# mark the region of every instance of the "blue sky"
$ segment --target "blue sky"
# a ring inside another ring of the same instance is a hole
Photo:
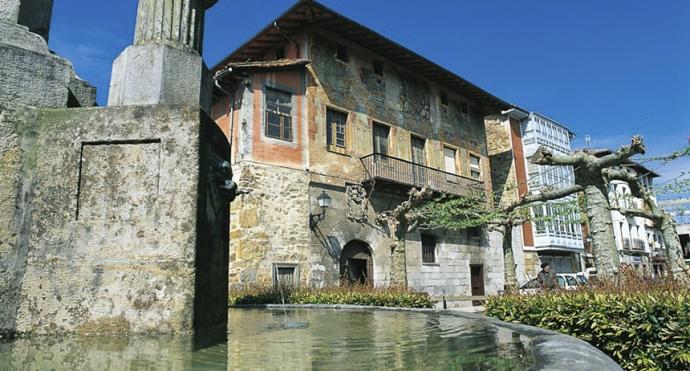
[[[323,4],[432,60],[505,100],[547,115],[570,127],[576,134],[575,147],[583,147],[585,134],[590,136],[594,147],[616,147],[629,141],[630,134],[642,134],[646,139],[650,154],[667,153],[687,145],[690,133],[690,1],[594,0],[563,1],[541,0],[440,0],[421,2],[413,0],[322,0]],[[132,41],[137,1],[55,0],[50,48],[71,60],[80,76],[97,86],[99,104],[106,105],[112,60]],[[292,0],[263,0],[259,1],[221,0],[207,12],[204,57],[208,65],[212,66],[256,33],[293,4]],[[648,164],[667,179],[690,170],[690,158],[664,165]]]

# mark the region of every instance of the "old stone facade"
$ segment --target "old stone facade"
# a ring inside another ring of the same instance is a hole
[[[461,88],[404,65],[392,55],[350,37],[331,22],[319,22],[280,29],[290,34],[289,38],[258,52],[252,44],[263,45],[263,38],[274,30],[268,29],[236,51],[214,69],[225,92],[216,90],[213,117],[233,144],[233,166],[240,187],[252,190],[231,206],[230,285],[291,280],[295,284],[319,287],[350,281],[368,282],[379,287],[391,283],[391,237],[385,227],[376,223],[376,214],[396,207],[406,199],[406,192],[413,186],[427,186],[439,192],[461,193],[473,186],[486,193],[491,187],[488,153],[483,119],[487,114],[498,111],[503,102],[468,84]],[[466,297],[497,292],[503,289],[503,265],[499,239],[487,230],[457,231],[415,231],[405,236],[407,286],[440,297]],[[350,21],[317,3],[303,2],[276,21],[281,25],[305,9]],[[317,198],[325,192],[332,200],[321,221]],[[386,173],[373,173],[383,161]],[[373,37],[381,37],[366,28],[362,31]],[[425,60],[426,68],[441,68]]]
[[[229,213],[228,204],[234,196],[228,142],[208,113],[199,107],[200,95],[195,93],[176,105],[146,105],[144,100],[130,100],[127,107],[81,107],[93,105],[94,91],[88,84],[76,78],[69,62],[48,52],[47,43],[52,0],[28,1],[0,1],[0,194],[0,335],[7,333],[53,334],[58,333],[193,333],[214,328],[226,329],[227,301]],[[157,31],[171,25],[160,12],[140,12],[136,23],[154,24]],[[193,19],[197,28],[203,27],[201,12],[216,1],[188,0],[200,11]],[[176,45],[176,39],[165,44],[200,61],[197,51]],[[200,85],[201,76],[173,76],[181,84]],[[136,90],[141,80],[128,79],[120,87],[126,91]],[[140,5],[171,5],[161,0],[140,0]],[[180,14],[165,12],[166,16],[180,20]]]

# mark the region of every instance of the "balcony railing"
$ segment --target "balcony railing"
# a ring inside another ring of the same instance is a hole
[[[380,154],[373,154],[360,158],[365,168],[365,181],[374,180],[382,180],[406,186],[417,187],[428,187],[433,190],[440,192],[462,196],[473,196],[477,197],[485,195],[484,183],[478,180],[453,174],[398,158]]]
[[[631,250],[632,248],[631,240],[627,238],[624,238],[623,241],[623,249],[626,250]]]

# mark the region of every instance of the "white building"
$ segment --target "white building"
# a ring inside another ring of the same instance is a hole
[[[489,126],[490,143],[509,143],[509,147],[497,145],[492,162],[492,175],[497,184],[505,183],[505,190],[500,190],[501,195],[513,194],[519,197],[555,189],[569,187],[575,184],[574,170],[572,166],[546,166],[530,164],[529,159],[540,147],[544,147],[556,154],[566,155],[571,153],[571,142],[574,137],[573,132],[563,125],[541,114],[527,111],[515,107],[504,112],[503,126],[499,129]],[[571,195],[561,199],[542,203],[531,208],[532,220],[513,229],[512,236],[518,282],[523,283],[536,276],[542,263],[549,263],[556,273],[569,273],[582,271],[584,264],[584,247],[577,195]],[[509,137],[508,141],[500,136],[505,132]],[[505,153],[510,153],[510,158],[506,157]]]
[[[582,271],[583,267],[583,261],[584,245],[579,212],[577,206],[577,195],[572,195],[558,200],[550,201],[541,205],[532,207],[532,214],[536,219],[531,225],[533,237],[533,242],[532,246],[525,244],[524,250],[533,249],[539,256],[540,262],[548,262],[555,271],[561,273]],[[548,166],[531,164],[528,160],[540,146],[546,147],[556,154],[566,155],[571,153],[571,142],[574,138],[574,134],[568,128],[552,119],[540,114],[532,112],[528,117],[521,122],[522,140],[524,151],[524,159],[527,170],[527,184],[529,193],[538,193],[545,190],[565,188],[575,184],[574,170],[572,166]]]

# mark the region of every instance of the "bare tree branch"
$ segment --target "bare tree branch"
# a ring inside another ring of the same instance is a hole
[[[589,157],[594,157],[581,151],[578,151],[570,155],[565,155],[555,154],[550,150],[544,147],[540,147],[530,158],[529,161],[534,164],[542,165],[563,166],[579,166],[585,163]]]
[[[658,221],[658,217],[652,213],[641,209],[633,209],[619,208],[618,211],[622,214],[628,216],[633,216],[645,218],[656,222]],[[612,208],[613,211],[616,208]]]
[[[631,138],[631,144],[629,145],[622,146],[613,153],[597,159],[598,165],[601,169],[608,167],[619,165],[631,157],[637,154],[644,154],[646,150],[642,136],[636,135]]]
[[[520,200],[508,206],[504,209],[507,214],[518,208],[530,204],[540,202],[546,202],[546,201],[559,199],[574,193],[580,192],[584,190],[583,186],[577,185],[573,185],[568,187],[532,195],[527,195],[523,196]]]

